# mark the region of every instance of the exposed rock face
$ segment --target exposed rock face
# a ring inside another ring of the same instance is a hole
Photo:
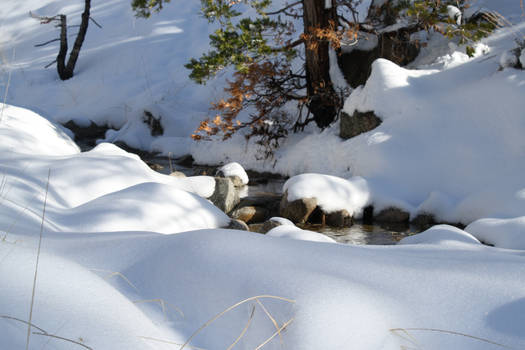
[[[247,223],[257,223],[264,222],[268,216],[268,211],[265,207],[248,206],[244,206],[246,207],[241,207],[233,211],[231,216],[235,219],[241,220]]]
[[[209,199],[214,205],[226,213],[230,213],[240,201],[239,194],[232,181],[228,178],[223,178],[215,177],[215,191]]]
[[[229,176],[227,177],[219,171],[218,171],[216,176],[221,177],[225,177],[230,179],[234,185],[236,187],[240,187],[244,186],[244,185],[240,177],[233,175],[235,176]]]
[[[230,229],[246,231],[250,231],[250,230],[247,224],[241,220],[233,219],[229,222],[231,223],[225,228]]]
[[[303,198],[299,199],[289,202],[287,198],[288,195],[286,191],[283,195],[280,206],[280,216],[281,216],[290,220],[294,223],[305,223],[308,219],[310,215],[315,209],[317,206],[317,198]]]
[[[374,218],[376,222],[385,223],[408,223],[409,219],[409,213],[398,208],[393,207],[389,207],[380,211]]]
[[[329,226],[341,228],[345,227],[349,227],[352,226],[353,220],[352,221],[352,216],[350,214],[347,210],[343,209],[332,213],[326,214],[326,224]]]
[[[360,112],[356,110],[352,116],[351,116],[344,112],[342,112],[340,122],[340,137],[344,139],[348,139],[358,135],[362,133],[367,132],[374,129],[382,123],[381,119],[377,117],[373,111],[364,112]]]

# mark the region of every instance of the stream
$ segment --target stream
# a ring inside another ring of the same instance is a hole
[[[393,245],[403,238],[421,232],[414,227],[407,225],[367,225],[358,221],[350,227],[344,228],[338,228],[314,224],[296,225],[304,229],[314,231],[324,234],[343,244],[368,245]],[[251,182],[241,192],[241,198],[249,196],[253,197],[262,196],[282,195],[282,188],[286,179],[270,174],[263,174],[247,171]],[[187,176],[204,175],[214,176],[217,167],[197,165],[184,166],[173,161],[166,157],[159,157],[147,156],[142,159],[155,170],[164,174],[169,174],[174,171],[179,171],[183,173]],[[256,232],[263,224],[249,224],[251,230]]]

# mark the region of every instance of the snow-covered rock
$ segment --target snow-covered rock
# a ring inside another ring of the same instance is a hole
[[[355,177],[348,180],[334,176],[310,173],[295,176],[286,181],[283,187],[283,192],[287,192],[287,201],[292,201],[303,198],[316,198],[317,204],[325,213],[329,213],[344,209],[351,215],[358,215],[368,203],[370,195],[366,180],[360,177]]]
[[[235,162],[231,162],[220,167],[217,171],[217,176],[234,178],[236,177],[241,180],[239,184],[233,183],[237,186],[242,185],[247,185],[249,181],[248,175],[244,169],[239,163]]]

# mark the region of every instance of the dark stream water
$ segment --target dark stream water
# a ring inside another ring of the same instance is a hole
[[[395,244],[404,237],[418,233],[419,231],[408,225],[366,225],[358,222],[348,228],[338,228],[313,224],[299,225],[301,228],[325,234],[340,243],[348,244],[367,245],[391,245]],[[285,179],[267,174],[249,173],[250,184],[241,191],[241,197],[252,196],[265,196],[269,195],[282,194],[282,189]],[[158,171],[165,174],[169,174],[174,171],[179,171],[188,176],[201,175],[214,175],[217,167],[195,165],[189,166],[183,166],[172,161],[165,157],[151,157],[144,160],[153,168]],[[255,224],[250,226],[252,230],[257,231],[260,225]]]

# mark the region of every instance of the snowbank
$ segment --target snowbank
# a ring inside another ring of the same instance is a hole
[[[3,141],[0,145],[0,170],[2,174],[2,202],[4,209],[0,214],[6,221],[13,220],[32,232],[39,231],[42,203],[45,196],[44,192],[49,173],[49,190],[46,201],[46,229],[56,231],[93,232],[119,231],[128,229],[172,233],[195,229],[225,227],[230,219],[206,200],[214,191],[215,183],[213,177],[176,178],[156,173],[136,156],[110,144],[101,144],[89,152],[80,153],[78,148],[60,127],[25,109],[7,106],[0,124],[0,133]]]
[[[491,244],[497,247],[512,249],[518,249],[525,250],[525,216],[508,219],[493,219],[489,218],[477,220],[466,227],[465,230],[480,240],[486,243]]]
[[[22,109],[6,108],[0,131],[5,140],[28,139],[28,143],[20,142],[15,150],[6,142],[0,142],[0,168],[4,176],[0,186],[0,340],[1,348],[12,349],[25,347],[31,300],[34,291],[29,347],[63,350],[79,347],[71,341],[96,349],[170,349],[191,339],[189,346],[208,349],[227,348],[243,335],[235,346],[251,350],[268,340],[264,348],[397,350],[419,344],[428,348],[493,349],[492,344],[446,332],[459,332],[516,348],[525,347],[524,319],[525,309],[523,284],[525,259],[523,252],[457,242],[470,237],[461,231],[444,227],[431,229],[439,244],[417,244],[393,246],[355,246],[319,243],[321,235],[286,225],[276,228],[268,236],[242,231],[210,229],[167,235],[158,234],[205,227],[215,227],[227,217],[194,193],[187,191],[192,186],[206,187],[207,177],[183,181],[154,173],[134,156],[112,145],[102,144],[91,152],[81,153],[59,128]],[[363,179],[344,180],[312,175],[321,187],[330,184],[344,190],[350,185],[365,184]],[[42,133],[35,129],[20,129],[27,117],[40,124]],[[194,336],[196,330],[234,304],[240,304],[218,318]],[[44,221],[36,281],[33,285],[43,215]],[[45,215],[42,214],[49,168],[51,172]],[[283,328],[276,337],[276,325]],[[423,329],[442,329],[437,332]]]

